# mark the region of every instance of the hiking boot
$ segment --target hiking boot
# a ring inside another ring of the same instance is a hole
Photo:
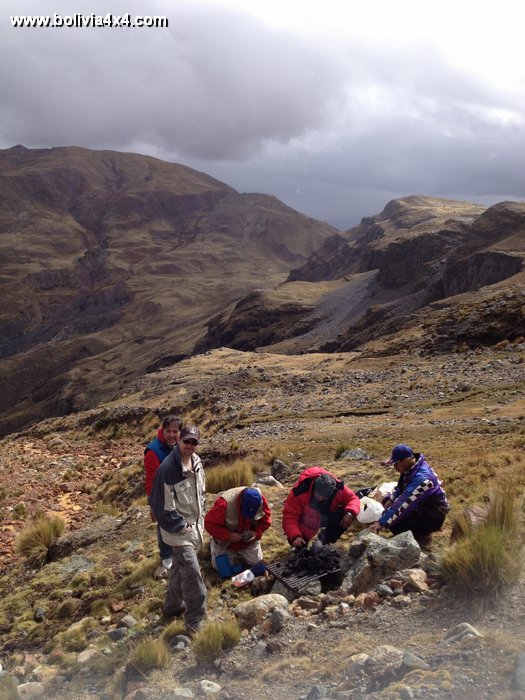
[[[164,610],[162,614],[162,618],[167,621],[175,618],[179,618],[183,616],[185,609],[186,608],[183,607],[179,608],[167,611]]]
[[[432,543],[432,534],[426,534],[428,535],[423,535],[416,538],[415,538],[418,544],[423,551],[428,551],[431,549]]]

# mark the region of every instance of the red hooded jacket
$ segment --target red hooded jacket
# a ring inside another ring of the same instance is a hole
[[[308,541],[313,538],[320,528],[321,522],[321,513],[311,505],[313,488],[316,478],[322,474],[330,474],[336,481],[336,492],[332,499],[329,510],[331,513],[342,507],[343,514],[348,512],[356,517],[360,510],[360,502],[358,496],[345,485],[343,481],[339,479],[325,469],[317,466],[307,468],[301,473],[297,481],[292,488],[283,506],[282,526],[290,545],[298,536]]]

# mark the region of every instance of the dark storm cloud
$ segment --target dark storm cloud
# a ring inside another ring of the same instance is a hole
[[[382,209],[390,198],[416,193],[450,197],[466,196],[480,202],[524,197],[520,160],[525,146],[521,88],[506,92],[475,75],[456,69],[438,50],[420,42],[396,46],[306,35],[273,29],[242,12],[189,2],[143,2],[112,1],[111,7],[96,0],[73,9],[70,2],[9,0],[0,28],[1,76],[0,147],[21,143],[29,147],[72,145],[142,152],[199,168],[241,190],[273,193],[294,208],[345,228]],[[11,29],[7,14],[108,12],[168,16],[169,29]]]
[[[311,47],[306,41],[273,32],[251,18],[237,12],[208,8],[204,11],[184,5],[168,12],[170,29],[132,30],[9,30],[5,50],[16,67],[16,73],[4,77],[3,94],[12,118],[2,125],[3,139],[31,144],[44,142],[124,147],[135,140],[174,150],[184,157],[239,158],[254,152],[266,140],[286,141],[311,129],[326,126],[332,104],[343,76],[331,54]],[[163,7],[156,5],[159,15]]]

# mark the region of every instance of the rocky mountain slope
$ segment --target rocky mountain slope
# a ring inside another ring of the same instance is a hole
[[[256,194],[241,194],[208,176],[185,167],[138,155],[73,148],[30,150],[18,146],[0,153],[1,357],[0,435],[48,416],[69,414],[118,396],[136,378],[193,354],[220,347],[287,353],[358,350],[370,354],[396,353],[409,343],[426,353],[513,340],[525,334],[524,303],[525,203],[502,203],[487,209],[470,203],[412,196],[390,202],[380,214],[364,219],[355,229],[342,233],[293,211],[274,198]]]
[[[486,208],[468,203],[417,196],[391,201],[379,215],[364,219],[358,227],[327,239],[302,267],[292,270],[286,283],[275,290],[263,291],[239,301],[233,310],[211,320],[207,335],[197,346],[203,349],[223,344],[240,349],[262,349],[285,352],[323,351],[360,349],[372,352],[397,352],[403,343],[415,343],[424,351],[441,351],[452,346],[490,344],[525,334],[524,300],[525,204],[508,202]],[[266,309],[269,313],[269,322],[256,322],[266,317]]]
[[[185,167],[138,155],[74,148],[31,150],[19,146],[0,152],[0,242],[1,274],[0,328],[3,390],[0,397],[0,433],[42,418],[88,407],[116,395],[131,379],[190,354],[210,318],[254,289],[279,284],[335,231],[329,225],[307,218],[266,195],[242,194],[208,176]]]

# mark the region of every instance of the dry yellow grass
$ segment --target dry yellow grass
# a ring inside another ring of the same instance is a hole
[[[225,464],[214,467],[206,472],[206,488],[209,493],[215,494],[228,489],[240,486],[250,486],[254,479],[256,468],[253,462],[246,460],[236,460],[230,464]]]

